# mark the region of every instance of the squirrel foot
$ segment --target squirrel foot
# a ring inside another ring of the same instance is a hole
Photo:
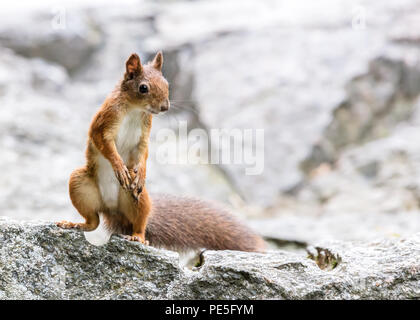
[[[145,240],[144,237],[143,237],[138,234],[134,234],[132,235],[122,235],[123,238],[130,241],[136,241],[141,243],[145,245],[149,245],[149,241]]]
[[[61,228],[66,229],[81,229],[83,224],[84,223],[75,223],[67,221],[59,221],[61,222],[56,222],[56,225]]]
[[[91,231],[97,228],[97,224],[78,223],[75,223],[67,221],[59,221],[61,222],[56,222],[56,225],[61,228],[66,229],[75,229],[85,231]]]

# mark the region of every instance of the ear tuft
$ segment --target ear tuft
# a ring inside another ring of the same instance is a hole
[[[133,53],[129,58],[126,63],[126,75],[125,73],[126,78],[131,79],[132,79],[136,76],[140,75],[142,72],[142,67],[139,56],[135,53]]]
[[[160,71],[162,70],[163,62],[163,55],[161,51],[159,51],[154,58],[152,63],[154,68]]]

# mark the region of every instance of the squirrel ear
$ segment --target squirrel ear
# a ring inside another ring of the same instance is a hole
[[[159,51],[154,58],[152,63],[154,68],[160,71],[161,71],[163,64],[163,55],[161,51]]]
[[[137,54],[133,53],[129,58],[126,63],[126,78],[131,79],[132,79],[136,76],[140,75],[142,72],[142,67],[139,56]]]

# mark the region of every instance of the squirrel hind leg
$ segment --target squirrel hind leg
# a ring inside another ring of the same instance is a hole
[[[145,237],[147,220],[151,210],[151,203],[146,189],[144,188],[137,199],[134,199],[130,193],[123,190],[120,191],[119,200],[119,207],[118,209],[119,213],[117,217],[113,215],[108,217],[109,223],[108,223],[114,231],[121,232],[127,235],[123,238],[133,241],[137,241],[147,245],[147,242]],[[130,225],[130,228],[125,227]]]
[[[106,229],[113,234],[119,234],[124,237],[133,233],[133,230],[131,222],[122,214],[119,212],[103,212],[102,216],[103,216],[104,221]]]
[[[86,221],[83,223],[76,223],[65,221],[58,222],[57,226],[68,229],[71,228],[79,229],[85,231],[94,231],[98,226],[100,221],[98,213],[101,206],[101,199],[99,191],[93,179],[89,176],[85,167],[76,170],[71,174],[69,186],[70,196],[72,203],[79,213]]]
[[[136,201],[125,191],[123,189],[120,193],[119,201],[120,205],[117,211],[104,211],[103,216],[106,228],[111,232],[115,234],[119,234],[128,240],[137,241],[147,244],[146,236],[146,228],[147,222],[151,209],[150,199],[146,189],[143,189],[138,201]]]

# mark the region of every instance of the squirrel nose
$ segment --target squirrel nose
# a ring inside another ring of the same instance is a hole
[[[168,111],[169,107],[169,101],[167,100],[162,106],[161,104],[160,111],[163,112]]]

